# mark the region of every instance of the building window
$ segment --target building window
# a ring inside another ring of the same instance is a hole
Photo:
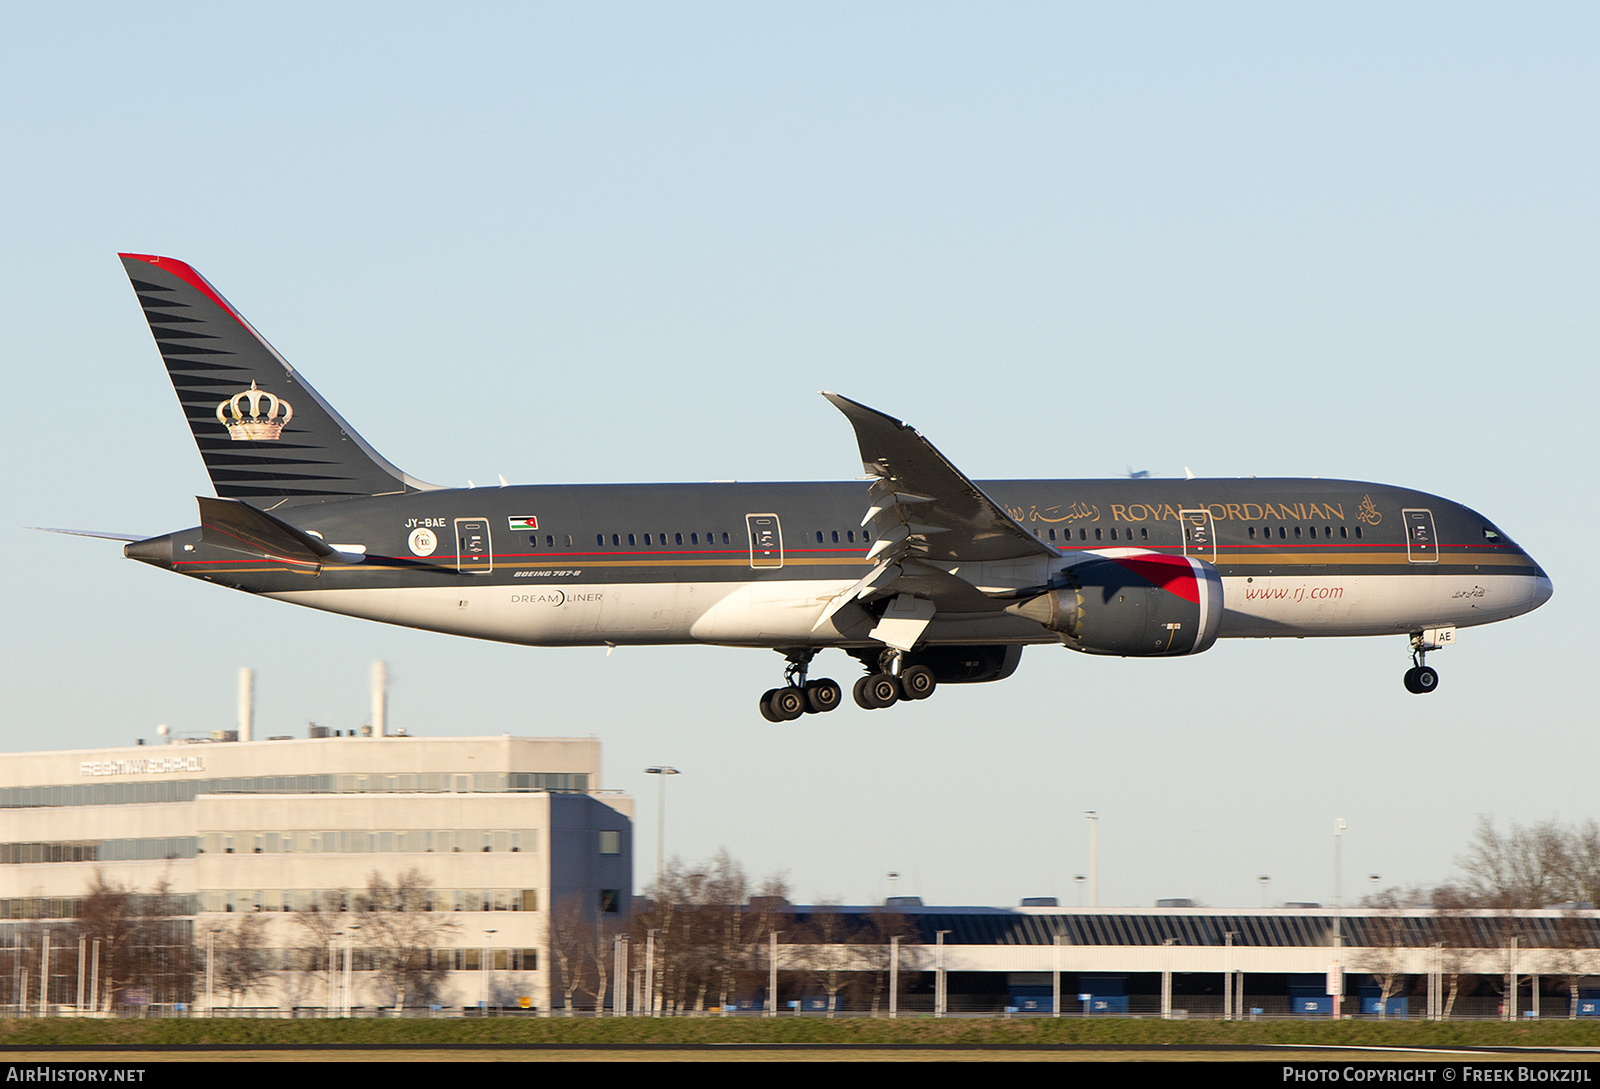
[[[617,830],[600,830],[599,835],[599,854],[604,855],[617,855],[621,853],[621,832]]]

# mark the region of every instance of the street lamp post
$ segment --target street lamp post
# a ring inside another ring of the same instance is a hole
[[[665,766],[655,766],[644,769],[646,773],[658,776],[658,807],[656,889],[658,897],[662,892],[663,861],[664,849],[664,794],[666,777],[681,774],[676,768]]]
[[[1090,907],[1098,907],[1098,818],[1097,811],[1087,811],[1085,815],[1090,825],[1090,851],[1089,884]]]
[[[487,1016],[490,989],[489,984],[489,977],[492,964],[492,953],[489,943],[493,935],[497,933],[497,929],[485,929],[483,932],[485,936],[484,946],[480,949],[480,967],[482,974],[480,1011],[483,1016]]]
[[[1332,1007],[1332,1020],[1340,1020],[1343,1001],[1342,928],[1342,833],[1347,827],[1345,819],[1339,818],[1335,820],[1334,835],[1334,911],[1335,921],[1334,948],[1334,960],[1329,972],[1329,991]]]

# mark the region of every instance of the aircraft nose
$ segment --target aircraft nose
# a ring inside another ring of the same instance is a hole
[[[1541,606],[1549,600],[1553,594],[1553,582],[1544,571],[1536,566],[1537,574],[1535,578],[1530,608],[1535,609]]]

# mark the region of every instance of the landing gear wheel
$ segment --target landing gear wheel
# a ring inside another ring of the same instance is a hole
[[[854,683],[852,691],[853,697],[858,706],[864,709],[874,709],[875,705],[869,701],[866,689],[870,676],[863,676]]]
[[[901,690],[899,682],[893,675],[886,673],[878,673],[866,677],[862,690],[866,698],[865,706],[875,709],[891,706],[901,698]]]
[[[937,685],[936,678],[932,670],[925,665],[915,665],[904,670],[900,675],[899,684],[903,697],[908,700],[920,700],[932,695]]]
[[[1406,671],[1404,678],[1404,684],[1408,692],[1415,694],[1428,694],[1436,690],[1439,682],[1437,671],[1431,667],[1423,666],[1418,666]]]
[[[775,690],[767,702],[773,714],[777,717],[777,721],[792,721],[801,717],[809,709],[805,693],[802,689],[790,686]]]
[[[777,693],[777,689],[772,689],[764,693],[760,700],[760,710],[763,717],[769,722],[776,723],[783,721],[774,711],[771,705],[773,696]]]
[[[825,713],[836,709],[842,701],[843,693],[838,683],[831,679],[826,678],[806,683],[804,690],[809,713]]]

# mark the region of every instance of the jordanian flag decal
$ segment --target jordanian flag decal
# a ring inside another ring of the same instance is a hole
[[[510,516],[509,521],[509,530],[514,531],[526,531],[539,529],[536,516]]]

